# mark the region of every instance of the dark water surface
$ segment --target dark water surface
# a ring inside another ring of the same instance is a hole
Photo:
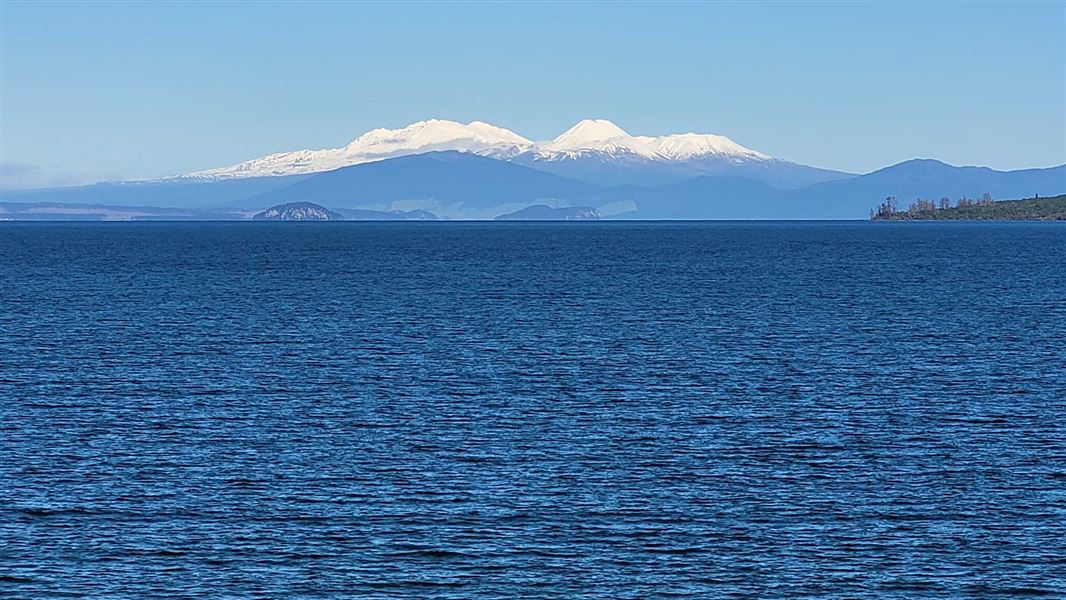
[[[0,594],[21,597],[163,598],[168,597],[346,598],[949,597],[1066,596],[1066,227],[1060,224],[690,223],[497,224],[140,224],[4,224],[0,239]]]

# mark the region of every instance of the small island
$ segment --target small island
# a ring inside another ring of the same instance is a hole
[[[920,199],[914,202],[905,210],[897,210],[895,197],[889,197],[875,210],[871,210],[870,219],[877,221],[934,221],[947,220],[970,221],[1061,221],[1066,220],[1066,195],[1061,195],[1043,198],[1037,197],[1024,199],[996,201],[987,193],[978,200],[963,198],[953,205],[949,198],[942,198],[938,203]]]
[[[320,205],[309,202],[293,202],[275,206],[254,215],[253,220],[298,221],[314,221],[343,220],[344,216],[337,212],[328,209]]]

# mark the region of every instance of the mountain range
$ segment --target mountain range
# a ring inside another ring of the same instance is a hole
[[[551,141],[534,142],[512,131],[479,121],[464,124],[452,121],[432,119],[414,123],[400,129],[375,129],[360,136],[342,148],[277,153],[229,166],[190,173],[178,179],[213,180],[284,176],[322,172],[343,167],[433,151],[461,151],[531,167],[554,174],[604,185],[670,183],[701,175],[732,175],[753,177],[783,188],[795,187],[849,177],[848,173],[816,168],[777,159],[743,146],[722,135],[687,133],[658,136],[633,136],[612,122],[602,119],[584,119]]]
[[[151,181],[117,182],[75,187],[1,192],[0,218],[24,218],[29,214],[73,214],[56,210],[55,205],[137,207],[141,219],[147,207],[182,209],[187,216],[246,218],[273,205],[312,201],[352,218],[411,218],[490,219],[513,214],[562,215],[591,210],[603,218],[698,219],[839,219],[862,218],[886,196],[896,196],[903,205],[917,198],[976,197],[988,192],[999,199],[1066,193],[1066,166],[1003,172],[981,167],[957,167],[933,160],[912,160],[861,175],[813,167],[771,157],[719,135],[690,133],[634,137],[608,120],[584,119],[551,141],[535,142],[506,129],[477,121],[466,124],[433,119],[393,130],[375,128],[341,148],[277,153],[232,165]],[[114,215],[135,214],[116,208]]]

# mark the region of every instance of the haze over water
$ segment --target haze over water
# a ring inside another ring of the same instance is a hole
[[[380,223],[271,224],[267,223],[4,224],[0,241],[0,589],[17,597],[571,597],[1004,597],[1022,594],[1066,596],[1066,232],[1060,224],[694,223],[603,223],[580,224]]]

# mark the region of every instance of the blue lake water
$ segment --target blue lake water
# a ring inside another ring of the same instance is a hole
[[[306,598],[995,597],[1066,594],[1066,230],[1063,224],[867,223],[132,223],[0,225],[0,594],[21,597],[165,598],[190,597]]]

